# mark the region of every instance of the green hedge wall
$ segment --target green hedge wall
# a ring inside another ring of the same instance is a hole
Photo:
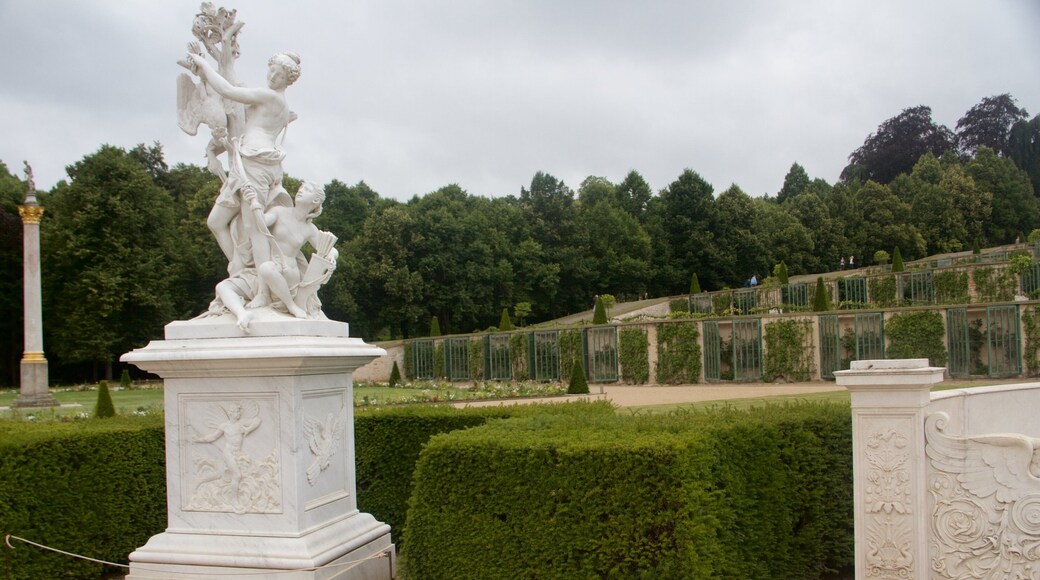
[[[621,370],[621,378],[625,384],[646,384],[649,380],[649,342],[646,330],[640,327],[624,328],[619,331],[619,354]]]
[[[586,414],[613,414],[613,407],[607,402],[575,402],[569,403],[475,407],[460,409],[448,406],[416,405],[357,411],[355,415],[355,438],[358,505],[360,510],[391,526],[395,541],[400,548],[408,501],[412,488],[413,471],[421,450],[430,438],[435,435],[482,425],[492,419],[543,414],[579,413]]]
[[[660,384],[690,384],[700,382],[701,364],[701,349],[698,343],[699,334],[697,323],[690,321],[659,323],[657,327],[657,351],[656,382]]]
[[[886,353],[888,359],[928,358],[931,365],[942,367],[946,366],[948,355],[944,342],[946,331],[942,315],[936,311],[919,311],[896,314],[885,323],[885,332],[888,342]]]
[[[848,405],[801,404],[742,412],[730,410],[660,416],[537,416],[489,423],[482,427],[435,436],[419,456],[405,534],[404,577],[435,579],[507,578],[815,578],[853,564],[851,425]]]
[[[129,553],[166,528],[166,504],[164,434],[162,417],[116,418],[40,425],[18,421],[0,421],[0,535],[12,534],[45,545],[107,561],[126,563]],[[63,556],[15,542],[16,549],[1,548],[5,553],[0,562],[0,576],[15,579],[64,578],[95,578],[121,570]]]

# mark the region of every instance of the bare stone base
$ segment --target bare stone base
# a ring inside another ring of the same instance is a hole
[[[16,408],[58,407],[60,403],[48,392],[48,363],[44,360],[27,361],[21,362],[21,389],[19,395],[11,406]]]
[[[396,575],[396,551],[390,537],[389,526],[376,521],[368,514],[361,513],[322,530],[297,538],[285,538],[197,533],[166,533],[155,536],[144,546],[132,553],[128,580],[154,580],[182,577],[205,578],[241,578],[271,580],[392,580]],[[342,538],[361,533],[347,543]]]

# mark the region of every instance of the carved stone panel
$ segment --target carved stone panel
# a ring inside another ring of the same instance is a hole
[[[274,514],[282,512],[281,468],[278,448],[280,433],[277,394],[244,394],[240,396],[181,395],[180,400],[180,418],[181,509],[187,511]]]
[[[1023,435],[1004,433],[969,436],[949,435],[944,430],[949,417],[944,413],[934,413],[926,419],[926,449],[929,460],[927,480],[929,493],[930,527],[929,548],[933,578],[986,578],[1031,579],[1040,577],[1040,478],[1040,462],[1036,456],[1040,440]]]
[[[862,513],[857,513],[866,545],[864,554],[867,578],[915,579],[915,520],[916,516],[912,462],[915,452],[912,436],[912,419],[908,417],[873,417],[864,422],[862,431],[866,436],[860,449],[862,456],[857,458],[862,466],[861,479]]]

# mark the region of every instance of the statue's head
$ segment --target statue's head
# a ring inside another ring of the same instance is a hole
[[[301,72],[300,57],[293,53],[280,53],[271,57],[268,62],[269,68],[272,70],[280,69],[285,74],[285,86],[293,85],[299,77]]]
[[[311,208],[307,216],[308,219],[313,219],[319,216],[322,212],[322,206],[326,197],[325,191],[321,186],[314,183],[305,181],[301,185],[296,196],[296,203],[310,205]]]

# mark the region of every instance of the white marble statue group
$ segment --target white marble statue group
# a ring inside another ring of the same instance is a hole
[[[237,82],[233,65],[239,54],[237,38],[244,23],[236,20],[236,11],[217,8],[207,1],[193,22],[192,32],[197,40],[188,45],[188,54],[178,62],[200,81],[183,72],[178,79],[177,103],[179,128],[195,136],[201,123],[208,126],[212,134],[206,148],[207,166],[223,183],[207,222],[228,261],[228,278],[216,285],[216,296],[205,316],[220,316],[229,311],[236,317],[238,326],[247,333],[254,314],[258,309],[269,309],[299,318],[324,318],[315,291],[328,280],[337,263],[336,236],[318,229],[311,221],[321,213],[325,195],[322,187],[305,181],[293,199],[282,185],[284,152],[280,148],[289,124],[296,119],[285,98],[285,90],[300,77],[300,57],[291,53],[276,54],[268,60],[267,87],[242,87]],[[307,242],[315,249],[308,261],[301,250]],[[216,61],[216,69],[206,60],[206,52]],[[220,156],[226,156],[226,170]]]

